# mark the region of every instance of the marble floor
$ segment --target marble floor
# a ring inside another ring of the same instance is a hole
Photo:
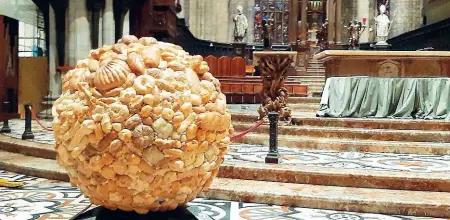
[[[426,172],[431,173],[446,173],[450,172],[450,155],[429,155],[407,154],[384,153],[364,152],[335,151],[333,150],[311,150],[282,147],[278,148],[282,159],[281,163],[285,164],[313,166],[353,169],[362,169],[388,171]],[[239,161],[263,163],[268,151],[268,146],[256,145],[240,144],[238,145],[231,145],[228,153],[226,156],[226,161],[240,162]]]
[[[0,170],[0,178],[5,178],[12,181],[23,181],[26,185],[21,188],[12,189],[0,187],[0,220],[52,220],[69,219],[89,206],[93,208],[90,204],[89,200],[83,196],[77,188],[72,187],[67,183],[32,177]],[[298,207],[275,206],[264,204],[245,203],[234,201],[211,200],[198,198],[187,205],[197,207],[205,214],[215,220],[320,220],[427,220],[436,218],[409,217],[407,216],[391,216],[376,214],[345,212],[304,208]]]

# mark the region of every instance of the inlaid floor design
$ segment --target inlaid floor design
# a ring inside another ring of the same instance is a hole
[[[0,178],[5,178],[9,180],[25,182],[25,186],[17,189],[0,188],[0,220],[52,220],[69,219],[86,208],[90,204],[88,199],[84,197],[78,189],[71,186],[67,183],[22,175],[0,170]],[[327,210],[312,209],[296,207],[275,206],[264,204],[245,203],[234,201],[208,200],[199,198],[188,204],[190,206],[196,206],[203,211],[203,213],[216,220],[430,220],[436,218],[428,218],[397,216],[391,216],[375,214],[346,212]]]
[[[289,164],[315,166],[339,168],[376,170],[391,171],[426,172],[450,172],[450,155],[429,155],[407,154],[384,153],[364,152],[351,152],[327,150],[308,150],[283,147],[279,147],[279,152],[282,159],[282,163]],[[241,144],[237,145],[231,145],[229,152],[226,156],[226,161],[232,161],[237,162],[241,161],[263,163],[268,151],[268,146],[256,145]]]

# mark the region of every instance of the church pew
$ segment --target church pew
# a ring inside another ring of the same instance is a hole
[[[218,71],[217,76],[229,76],[231,75],[230,71],[231,67],[231,59],[229,57],[223,56],[218,59]]]
[[[229,82],[221,82],[221,88],[222,92],[226,95],[227,99],[227,103],[237,104],[241,104],[243,103],[248,104],[259,103],[261,102],[260,93],[262,89],[262,83],[251,83]],[[286,83],[285,86],[288,91],[290,96],[307,96],[307,86],[301,85],[297,83]]]
[[[230,76],[243,77],[245,77],[246,73],[245,67],[246,65],[245,60],[241,57],[235,57],[231,60],[230,64],[231,68],[230,69]]]
[[[218,61],[217,57],[210,55],[208,56],[204,59],[208,64],[210,69],[209,73],[210,72],[213,76],[217,76],[218,72]]]

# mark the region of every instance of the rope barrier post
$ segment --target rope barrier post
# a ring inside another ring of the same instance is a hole
[[[270,137],[270,141],[269,152],[265,158],[265,163],[270,163],[279,164],[281,161],[280,155],[278,152],[278,141],[277,136],[278,132],[277,128],[278,124],[279,113],[277,112],[269,112],[268,117],[269,117],[270,127],[269,133]]]
[[[3,121],[3,125],[0,131],[0,133],[9,133],[11,132],[11,128],[9,126],[9,121],[10,120],[6,119]],[[10,106],[9,102],[6,101],[2,103],[3,107],[3,112],[9,112],[10,110]]]
[[[24,105],[25,111],[25,130],[23,134],[22,135],[22,140],[34,139],[34,135],[32,131],[31,122],[32,122],[31,109],[32,105],[30,104],[26,104]]]

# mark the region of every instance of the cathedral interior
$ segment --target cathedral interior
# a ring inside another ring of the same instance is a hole
[[[204,219],[225,220],[304,219],[345,220],[425,220],[450,218],[450,33],[450,1],[442,0],[0,0],[0,220],[89,219]]]

